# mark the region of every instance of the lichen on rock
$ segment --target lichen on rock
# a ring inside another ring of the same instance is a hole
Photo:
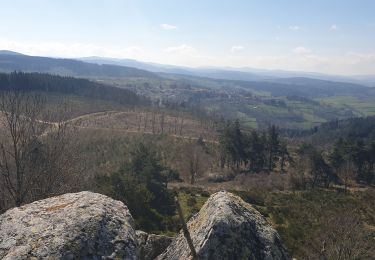
[[[0,259],[101,259],[138,259],[138,247],[132,218],[128,209],[123,203],[100,194],[89,192],[82,192],[63,195],[39,201],[9,210],[0,216]]]
[[[267,222],[261,214],[250,205],[246,203],[239,197],[224,191],[216,193],[209,198],[197,215],[194,216],[188,223],[188,228],[199,259],[278,259],[291,259],[283,245],[278,234]],[[163,254],[156,259],[191,259],[191,254],[186,240],[181,232],[173,241]]]

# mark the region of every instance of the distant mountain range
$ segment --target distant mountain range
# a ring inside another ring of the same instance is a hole
[[[375,87],[375,75],[343,76],[332,75],[310,72],[301,72],[278,70],[271,70],[247,68],[235,68],[227,67],[223,68],[217,67],[207,67],[193,68],[178,66],[159,64],[158,63],[142,62],[131,59],[121,59],[96,57],[92,57],[77,58],[79,60],[91,63],[102,64],[107,64],[131,67],[154,72],[189,75],[192,76],[205,77],[217,79],[237,80],[250,81],[260,81],[283,78],[311,78],[331,81],[335,81],[355,83],[373,87]]]
[[[205,77],[217,79],[240,80],[248,81],[261,80],[272,78],[274,78],[266,75],[259,75],[255,73],[244,71],[233,70],[229,69],[215,68],[193,68],[153,63],[141,62],[136,60],[128,59],[118,59],[95,57],[87,57],[85,58],[79,58],[79,60],[91,63],[102,64],[110,64],[115,65],[132,67],[158,73],[165,73],[187,75],[192,76]]]
[[[193,68],[147,62],[143,62],[131,59],[123,59],[96,57],[86,57],[74,59],[60,59],[45,57],[30,56],[7,50],[0,50],[0,70],[4,71],[8,71],[12,69],[34,71],[61,74],[66,74],[72,76],[97,76],[120,77],[126,77],[130,75],[140,76],[142,74],[147,77],[151,77],[155,76],[146,72],[177,74],[218,79],[250,81],[276,81],[282,78],[309,78],[332,81],[347,82],[360,84],[368,86],[375,87],[375,75],[341,76],[309,72],[300,72],[277,70],[271,70],[247,68],[235,68],[227,67],[223,68],[217,67],[205,67]],[[95,66],[91,66],[86,63],[95,64]],[[33,60],[32,65],[28,62]],[[14,56],[23,56],[17,58]],[[76,61],[85,62],[80,63]]]
[[[126,80],[132,78],[142,79],[151,82],[159,82],[171,80],[181,83],[194,85],[199,88],[204,88],[219,89],[223,91],[238,90],[250,91],[254,93],[260,92],[270,94],[274,96],[291,96],[296,95],[311,98],[332,96],[336,95],[371,96],[375,96],[375,88],[369,88],[352,78],[340,77],[318,74],[314,78],[305,76],[312,74],[307,73],[279,71],[255,70],[249,71],[246,69],[238,70],[234,70],[230,68],[191,68],[141,62],[135,60],[125,59],[109,59],[98,57],[93,57],[77,59],[67,59],[31,56],[25,55],[10,51],[0,51],[0,71],[5,72],[19,71],[48,73],[58,75],[79,77],[104,80],[105,79]],[[332,78],[337,80],[328,80]]]

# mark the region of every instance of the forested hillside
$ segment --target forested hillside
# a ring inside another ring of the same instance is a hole
[[[103,65],[93,64],[71,59],[61,59],[42,57],[24,55],[15,53],[11,54],[7,53],[0,53],[0,71],[5,72],[19,71],[30,72],[36,72],[56,74],[66,76],[94,77],[113,78],[139,77],[154,78],[159,78],[154,74],[147,71],[129,67],[110,65]]]
[[[373,100],[375,96],[375,88],[371,88],[358,84],[303,78],[264,79],[260,78],[247,81],[239,76],[232,80],[224,79],[227,71],[214,70],[214,76],[210,77],[210,70],[205,74],[178,74],[183,72],[176,71],[172,73],[157,73],[128,67],[112,65],[102,65],[75,60],[28,56],[16,53],[3,52],[0,56],[0,71],[10,72],[15,71],[51,73],[63,76],[71,76],[87,78],[102,83],[130,90],[140,95],[145,96],[161,106],[167,106],[171,104],[180,104],[186,107],[199,109],[213,115],[221,115],[228,119],[233,120],[237,118],[246,126],[264,128],[273,123],[283,128],[294,129],[307,129],[329,121],[354,117],[375,115],[375,108]],[[223,73],[221,78],[217,73]]]
[[[367,142],[375,138],[375,116],[369,116],[367,117],[355,117],[347,119],[341,120],[336,119],[319,125],[310,129],[303,130],[289,129],[282,129],[282,134],[289,137],[308,141],[313,143],[317,145],[326,146],[331,146],[340,139],[350,139],[353,141],[361,140],[362,141]]]
[[[321,143],[325,142],[327,143],[336,141],[341,138],[348,139],[356,140],[360,139],[366,141],[370,140],[375,138],[375,116],[371,116],[365,117],[352,118],[345,120],[337,120],[325,123],[314,129],[313,139],[317,142],[320,139]]]
[[[250,95],[240,92],[202,90],[198,91],[187,82],[179,83],[168,81],[168,92],[180,87],[187,90],[188,102],[172,102],[177,99],[145,98],[136,88],[141,85],[145,89],[153,87],[128,80],[126,89],[90,80],[36,73],[14,72],[9,74],[0,74],[1,135],[0,172],[0,211],[53,195],[82,190],[93,190],[110,196],[127,204],[135,219],[136,227],[150,232],[175,234],[181,226],[173,204],[173,194],[179,198],[186,219],[197,212],[211,192],[223,189],[232,190],[257,207],[279,231],[294,256],[301,257],[311,254],[310,241],[317,247],[325,246],[320,243],[319,237],[327,235],[327,227],[349,221],[344,231],[354,235],[362,247],[369,248],[367,238],[373,234],[372,204],[375,162],[374,157],[374,117],[336,120],[308,130],[289,130],[294,136],[270,122],[280,123],[271,116],[272,112],[290,111],[289,104],[311,106],[313,112],[322,116],[328,112],[316,101],[298,96],[279,98]],[[252,127],[241,116],[236,120],[228,120],[240,114],[226,114],[224,109],[211,110],[198,104],[204,104],[209,108],[216,103],[204,103],[212,99],[224,107],[244,110],[243,104],[251,104],[257,118],[258,128]],[[62,98],[73,111],[71,115],[63,116],[59,102]],[[358,205],[367,212],[361,214],[351,214],[358,209]],[[273,107],[268,113],[257,111],[258,107],[263,109]],[[45,111],[52,113],[47,122],[44,118]],[[27,145],[18,142],[13,136],[19,136]]]
[[[37,73],[32,73],[15,72],[8,74],[0,73],[0,90],[38,91],[54,94],[58,93],[66,95],[73,95],[92,98],[112,101],[120,104],[133,105],[145,105],[149,104],[149,100],[136,94],[132,91],[102,84],[90,81],[86,79],[80,79],[69,77],[64,77],[47,74]]]

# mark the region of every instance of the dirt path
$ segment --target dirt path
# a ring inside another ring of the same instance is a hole
[[[149,131],[142,131],[117,128],[104,127],[88,126],[83,126],[75,124],[81,120],[89,119],[95,117],[96,120],[100,120],[100,119],[110,115],[118,115],[130,113],[123,111],[104,111],[102,112],[96,112],[83,115],[64,121],[60,122],[46,121],[38,120],[38,122],[46,124],[51,125],[51,128],[47,129],[42,135],[43,136],[57,129],[59,125],[68,124],[72,124],[72,126],[81,129],[88,129],[99,130],[112,131],[128,133],[139,133],[152,135],[156,134]],[[168,134],[164,134],[164,135],[180,139],[189,140],[198,140],[200,137],[195,137],[184,135]],[[218,142],[214,140],[203,139],[204,142],[218,144]]]

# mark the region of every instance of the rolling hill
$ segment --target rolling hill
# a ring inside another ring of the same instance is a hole
[[[129,67],[110,65],[103,65],[88,63],[72,59],[62,59],[43,57],[25,55],[7,51],[0,51],[0,71],[5,72],[21,71],[28,72],[37,72],[55,74],[66,76],[75,76],[92,78],[96,78],[100,77],[105,78],[122,78],[141,77],[154,79],[159,77],[157,75],[151,72]]]
[[[0,71],[7,72],[17,71],[49,73],[66,76],[85,77],[93,79],[120,79],[141,78],[153,81],[157,80],[164,84],[165,79],[177,81],[181,81],[204,88],[228,90],[228,91],[241,89],[257,93],[258,92],[275,96],[289,96],[294,95],[312,98],[319,97],[324,97],[336,95],[367,96],[375,95],[375,89],[358,84],[315,79],[303,77],[281,78],[271,78],[268,76],[262,76],[251,72],[212,68],[205,68],[195,69],[173,66],[169,66],[151,63],[144,63],[133,60],[126,60],[106,59],[95,57],[85,59],[87,62],[71,59],[62,59],[33,56],[29,56],[9,51],[0,51]]]
[[[87,62],[70,59],[59,59],[30,56],[4,51],[0,55],[0,71],[8,72],[13,71],[38,72],[86,78],[106,87],[116,87],[116,91],[122,88],[146,97],[159,106],[164,107],[172,107],[178,104],[186,109],[204,111],[215,116],[222,115],[226,118],[231,119],[237,118],[243,121],[245,125],[252,127],[265,127],[272,123],[288,129],[302,128],[306,129],[336,119],[342,119],[360,116],[368,116],[375,115],[375,89],[358,84],[301,77],[278,78],[268,78],[260,80],[249,80],[253,78],[259,78],[259,74],[249,74],[245,71],[237,71],[221,70],[213,68],[191,71],[187,68],[144,63],[132,60],[114,60],[115,65],[98,64],[106,61],[97,57],[89,58]],[[103,97],[107,96],[105,88],[101,88],[99,92]],[[162,69],[175,73],[154,72]],[[121,66],[123,64],[139,67],[143,69]],[[226,79],[231,77],[237,80]],[[114,92],[109,88],[109,93]],[[120,99],[121,95],[116,98]]]

